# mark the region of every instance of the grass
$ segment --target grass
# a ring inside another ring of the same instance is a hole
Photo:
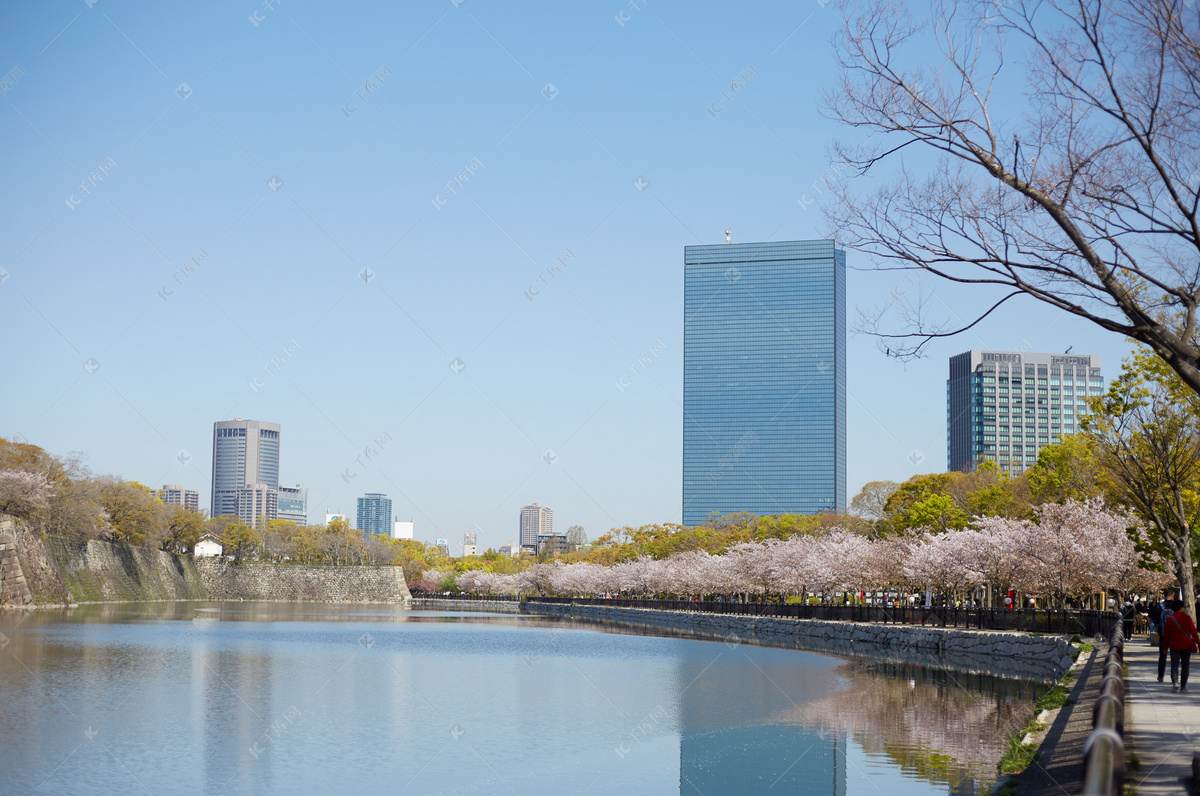
[[[1069,691],[1062,685],[1055,685],[1037,701],[1035,708],[1039,713],[1044,710],[1050,710],[1062,708],[1066,705],[1075,703],[1074,701],[1067,698]]]
[[[1005,751],[998,764],[998,769],[1001,774],[1015,774],[1023,771],[1038,758],[1037,745],[1023,743],[1021,740],[1030,728],[1013,735],[1008,738]]]
[[[992,791],[991,796],[1016,796],[1018,792],[1019,784],[1018,778],[1012,777],[997,788]]]

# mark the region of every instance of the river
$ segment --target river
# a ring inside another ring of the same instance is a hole
[[[405,610],[397,606],[333,606],[310,604],[180,602],[106,605],[0,614],[0,793],[91,794],[550,794],[809,794],[816,796],[979,794],[993,778],[1007,735],[1027,723],[1045,686],[1031,682],[740,644],[657,637],[535,616]]]

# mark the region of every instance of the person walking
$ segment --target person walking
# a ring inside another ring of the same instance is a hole
[[[1182,691],[1186,692],[1190,666],[1190,658],[1193,652],[1200,652],[1200,636],[1191,618],[1183,610],[1183,601],[1174,599],[1170,606],[1172,613],[1164,619],[1164,631],[1162,635],[1162,648],[1169,650],[1171,661],[1171,670],[1172,692]]]
[[[1171,600],[1169,591],[1165,591],[1163,600],[1153,606],[1151,614],[1154,630],[1158,635],[1159,657],[1157,667],[1157,681],[1163,683],[1168,654],[1167,647],[1162,643],[1163,627],[1166,619],[1172,612],[1170,606]]]
[[[1122,621],[1123,636],[1126,641],[1132,639],[1134,624],[1135,606],[1127,597],[1120,607],[1120,614]]]

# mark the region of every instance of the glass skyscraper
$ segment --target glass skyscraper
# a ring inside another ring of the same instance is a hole
[[[357,499],[357,508],[356,525],[358,530],[375,535],[390,536],[392,528],[392,501],[385,494],[377,493],[368,493]]]
[[[258,513],[246,510],[247,498],[239,493],[252,485],[274,491],[279,487],[280,424],[236,418],[232,421],[219,421],[213,424],[213,470],[211,516],[238,514],[246,523],[253,523],[260,513],[275,520],[275,499],[269,500],[269,507]]]
[[[969,471],[982,461],[994,461],[1002,471],[1016,475],[1035,463],[1041,449],[1081,430],[1076,420],[1088,410],[1086,399],[1104,393],[1099,356],[1024,352],[971,350],[950,358],[947,386],[947,466],[949,471]]]
[[[713,513],[747,512],[761,516],[788,513],[810,514],[846,508],[846,375],[845,254],[827,240],[686,246],[684,256],[683,525],[702,525]]]

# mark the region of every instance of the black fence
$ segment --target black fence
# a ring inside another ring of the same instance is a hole
[[[411,595],[413,599],[451,601],[476,601],[517,603],[525,600],[525,596],[499,595],[489,595],[442,593],[434,593],[416,592]]]
[[[765,602],[701,601],[653,599],[525,597],[529,603],[568,604],[618,607],[822,620],[900,624],[973,629],[1005,630],[1070,635],[1107,637],[1117,617],[1111,612],[1065,609],[1027,609],[1007,610],[1001,608],[843,605]]]

